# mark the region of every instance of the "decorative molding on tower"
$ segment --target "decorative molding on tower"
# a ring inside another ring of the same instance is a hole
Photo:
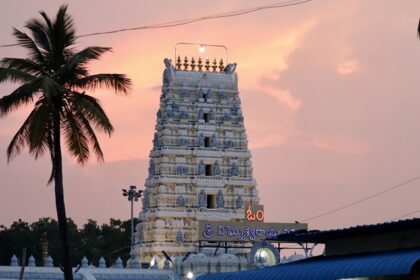
[[[242,221],[244,217],[244,204],[258,204],[259,200],[255,180],[252,174],[252,165],[244,123],[238,89],[238,82],[235,63],[224,66],[223,61],[197,59],[178,56],[175,67],[170,59],[163,60],[166,67],[163,74],[163,83],[149,163],[149,173],[146,179],[143,200],[143,208],[140,214],[140,222],[137,226],[135,252],[143,262],[148,262],[154,257],[162,255],[162,249],[172,256],[182,256],[189,252],[197,252],[198,225],[199,221]]]

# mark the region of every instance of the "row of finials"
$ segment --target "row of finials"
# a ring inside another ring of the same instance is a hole
[[[180,56],[177,57],[176,68],[177,70],[194,71],[203,71],[203,67],[205,71],[210,72],[210,67],[212,70],[211,72],[223,72],[225,68],[224,64],[223,59],[220,59],[219,64],[215,58],[211,64],[210,61],[207,57],[203,64],[203,60],[200,56],[197,61],[192,56],[191,61],[189,61],[187,56],[186,55],[184,59],[182,64],[182,60]]]

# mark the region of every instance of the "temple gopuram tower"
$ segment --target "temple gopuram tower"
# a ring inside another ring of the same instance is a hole
[[[150,153],[149,171],[143,194],[143,205],[135,237],[136,245],[132,252],[144,262],[150,262],[154,256],[162,256],[165,251],[172,257],[185,255],[189,252],[198,252],[198,227],[200,221],[243,221],[245,215],[244,204],[258,204],[259,200],[253,171],[239,95],[237,74],[235,73],[236,63],[225,66],[223,60],[205,61],[178,57],[175,66],[169,58],[164,60],[165,66],[160,104],[157,116],[152,149]]]

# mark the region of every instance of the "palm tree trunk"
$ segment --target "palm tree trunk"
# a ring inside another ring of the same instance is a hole
[[[63,256],[64,276],[65,280],[73,280],[73,276],[71,259],[68,238],[67,221],[65,207],[63,185],[62,161],[61,148],[61,139],[60,120],[60,116],[59,112],[54,115],[53,140],[54,152],[53,161],[55,177],[54,179],[55,185],[55,192],[56,208],[58,220],[59,232]]]

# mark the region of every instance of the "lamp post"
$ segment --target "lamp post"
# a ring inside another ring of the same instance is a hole
[[[136,186],[131,185],[129,190],[125,189],[122,189],[123,195],[123,196],[127,196],[129,202],[130,200],[131,204],[131,242],[130,244],[131,250],[130,254],[133,250],[134,238],[134,229],[133,210],[133,202],[136,201],[142,196],[143,190],[136,190]]]

